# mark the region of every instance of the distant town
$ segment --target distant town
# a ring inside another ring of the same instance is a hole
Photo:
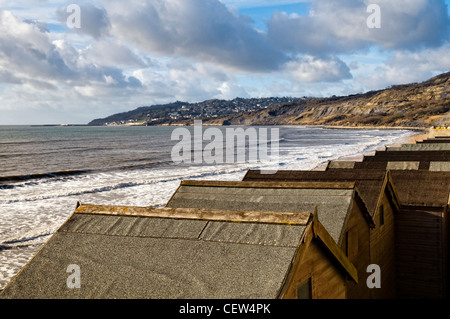
[[[168,124],[182,120],[219,118],[223,116],[259,110],[286,103],[297,102],[303,98],[281,97],[270,97],[268,98],[236,98],[232,100],[225,100],[213,99],[197,103],[177,102],[162,105],[144,106],[131,111],[112,115],[106,118],[93,120],[89,125],[95,125],[118,126],[116,125],[143,126]]]

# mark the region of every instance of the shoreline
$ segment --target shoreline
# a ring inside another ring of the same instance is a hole
[[[303,127],[324,128],[328,129],[371,130],[400,130],[423,131],[429,131],[431,127],[418,127],[396,126],[356,126],[334,125],[310,124],[236,124],[226,125],[213,123],[203,122],[205,120],[199,119],[202,122],[202,126],[229,127],[255,127],[264,126],[287,127]],[[134,124],[126,124],[104,125],[65,125],[68,126],[76,126],[99,127],[168,127],[191,126],[195,126],[191,123],[163,123],[161,124],[152,125]],[[61,126],[59,125],[53,125],[56,126]]]

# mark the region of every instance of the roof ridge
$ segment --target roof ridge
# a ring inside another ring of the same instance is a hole
[[[307,225],[312,214],[308,212],[284,212],[250,211],[213,210],[186,208],[150,207],[117,206],[81,204],[74,212],[78,214],[93,214],[104,215],[129,216],[155,218],[189,219],[202,220],[233,222],[262,223],[277,224],[300,225]]]
[[[218,187],[252,188],[292,188],[315,189],[351,189],[355,187],[355,182],[339,181],[334,181],[332,182],[328,181],[288,182],[256,181],[221,181],[199,180],[184,180],[180,182],[180,186],[195,186]]]

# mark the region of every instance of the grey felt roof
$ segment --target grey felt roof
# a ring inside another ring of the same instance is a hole
[[[402,205],[410,205],[436,207],[442,207],[448,205],[450,190],[450,172],[446,171],[428,171],[424,170],[414,171],[408,171],[393,170],[391,172],[391,176]]]
[[[422,170],[435,170],[448,171],[448,165],[444,162],[450,162],[450,151],[377,151],[374,156],[364,156],[363,162],[355,162],[353,168],[362,169],[391,169]],[[332,168],[339,168],[339,164],[333,164]],[[438,144],[426,144],[429,145],[440,145]]]
[[[307,224],[243,222],[179,218],[92,214],[88,213],[74,213],[5,289],[0,298],[201,298],[276,298],[285,280]],[[68,289],[66,282],[70,274],[65,271],[70,264],[79,265],[81,273],[81,289]]]
[[[389,147],[388,146],[387,151],[449,151],[450,149],[450,143],[423,143],[421,144],[403,144],[402,146],[398,147]]]
[[[442,162],[438,162],[434,161],[436,162],[430,162],[430,165],[429,170],[432,171],[450,171],[450,161]]]
[[[382,161],[387,160],[396,161],[400,160],[401,161],[422,161],[426,160],[428,161],[437,160],[435,161],[443,160],[445,161],[450,160],[450,151],[440,151],[436,150],[432,151],[426,150],[428,151],[376,151],[374,156],[364,156],[364,161]]]
[[[391,170],[390,175],[401,205],[410,205],[434,207],[442,207],[448,204],[450,191],[450,171],[445,170],[448,162],[444,162],[429,170]],[[313,178],[332,179],[350,180],[355,179],[357,188],[368,208],[369,212],[373,213],[376,207],[377,195],[380,191],[380,178],[377,185],[377,175],[382,174],[383,170],[362,168],[348,169],[343,168],[341,169],[333,169],[322,172],[303,172],[279,171],[272,176],[283,180],[291,179],[304,180]],[[258,176],[257,171],[249,171],[247,175],[252,172],[251,180],[253,180]],[[384,162],[369,162],[374,165],[382,163],[387,164]],[[363,180],[357,180],[358,176]]]
[[[305,171],[279,170],[274,174],[263,174],[258,170],[249,170],[243,180],[246,181],[265,181],[282,182],[286,181],[295,182],[313,182],[317,181],[326,182],[354,182],[359,195],[367,206],[368,211],[372,216],[375,214],[382,189],[383,186],[387,177],[387,172],[384,170],[362,170],[346,168],[340,168],[338,169],[332,169],[325,171]]]
[[[354,194],[354,184],[347,184],[345,188],[340,188],[339,184],[335,189],[329,183],[326,188],[316,188],[308,187],[307,183],[300,188],[291,185],[299,183],[286,183],[283,187],[281,183],[269,184],[265,187],[241,182],[221,182],[217,184],[213,182],[187,181],[180,185],[165,207],[178,208],[194,208],[238,210],[242,209],[256,211],[272,211],[289,212],[304,211],[313,212],[316,206],[318,212],[319,220],[337,243],[341,242],[343,230]]]
[[[450,138],[448,137],[444,137],[446,138],[440,138],[428,139],[421,141],[416,142],[419,144],[439,143],[450,143]]]
[[[374,169],[397,170],[417,170],[421,168],[424,169],[423,166],[427,166],[427,170],[430,166],[430,162],[425,163],[423,162],[422,166],[420,161],[375,161],[371,162],[345,161],[330,161],[327,166],[326,170],[335,169],[348,169],[352,168],[359,169]],[[437,166],[437,168],[445,169],[445,166]]]
[[[334,168],[339,169],[345,168],[347,169],[354,168],[356,161],[341,161],[338,160],[334,161],[329,161],[327,165],[327,168],[334,169]]]
[[[397,170],[419,170],[442,171],[450,171],[450,161],[373,161],[369,162],[355,162],[353,168],[358,169],[374,169]],[[334,166],[328,169],[334,169],[339,168],[338,166]]]

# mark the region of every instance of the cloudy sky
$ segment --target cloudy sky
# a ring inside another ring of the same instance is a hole
[[[84,124],[93,119],[136,108],[140,106],[180,101],[196,102],[214,98],[227,99],[241,97],[345,95],[385,88],[394,84],[418,82],[440,73],[450,71],[450,32],[449,0],[259,0],[96,0],[92,1],[0,0],[0,125],[69,123]],[[376,4],[380,10],[380,28],[375,28],[368,22],[376,22],[375,11],[367,11],[370,4]]]

